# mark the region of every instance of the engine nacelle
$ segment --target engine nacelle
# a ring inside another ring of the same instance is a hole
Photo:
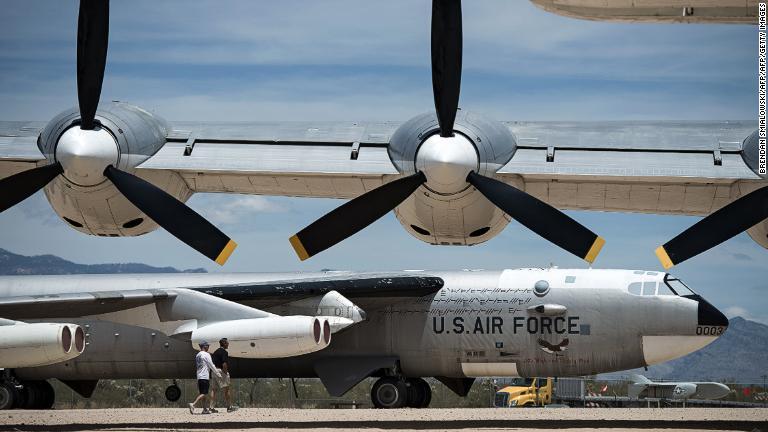
[[[516,138],[504,124],[470,112],[459,110],[455,124],[456,138],[439,139],[439,128],[435,113],[422,114],[406,122],[397,129],[390,139],[389,156],[398,171],[405,175],[410,175],[420,171],[425,173],[428,181],[394,210],[399,221],[410,234],[418,239],[431,244],[454,245],[471,245],[484,242],[499,233],[509,221],[506,215],[466,182],[466,175],[471,171],[490,178],[513,157],[516,149]]]
[[[77,357],[85,350],[85,334],[81,327],[73,324],[45,323],[35,323],[29,324],[20,322],[13,325],[0,326],[0,368],[15,368],[45,366],[68,360]]]
[[[756,130],[746,138],[742,145],[742,157],[744,161],[756,174],[764,179],[768,180],[765,151],[761,152],[759,146],[759,141],[758,130]],[[768,250],[768,220],[764,220],[746,231],[753,240]],[[751,183],[741,183],[738,185],[739,195],[742,196],[762,187],[768,187],[768,182],[762,184],[750,182]]]
[[[271,316],[271,317],[225,321],[210,324],[199,328],[193,331],[191,338],[193,346],[198,350],[198,344],[203,341],[214,343],[222,338],[227,338],[229,342],[229,356],[243,358],[279,358],[296,356],[318,351],[328,346],[331,340],[331,330],[329,322],[325,319],[306,316]]]
[[[672,392],[672,399],[687,399],[691,397],[695,394],[697,389],[697,385],[693,383],[681,383],[676,385]]]
[[[73,228],[83,233],[102,236],[134,236],[147,233],[157,228],[156,224],[129,202],[103,174],[103,169],[110,164],[124,171],[135,174],[135,167],[153,155],[165,144],[168,128],[164,120],[142,109],[125,103],[114,102],[102,104],[96,115],[96,120],[100,126],[88,135],[79,129],[79,109],[73,108],[59,114],[46,125],[38,139],[38,147],[51,164],[57,160],[65,166],[64,174],[53,180],[44,189],[47,198],[58,215]],[[176,172],[142,172],[142,177],[183,202],[189,199],[191,192],[186,183]]]

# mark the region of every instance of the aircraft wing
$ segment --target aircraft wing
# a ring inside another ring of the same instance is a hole
[[[317,197],[352,198],[381,185],[385,176],[398,176],[398,172],[390,160],[387,150],[388,142],[398,123],[348,122],[278,122],[274,123],[175,123],[164,147],[140,166],[138,170],[168,170],[177,172],[184,178],[193,192],[225,192],[249,194]]]
[[[132,310],[147,305],[171,305],[192,300],[205,306],[197,319],[249,318],[272,315],[259,309],[282,305],[312,298],[319,298],[334,291],[365,306],[371,299],[385,299],[423,296],[436,292],[443,287],[443,279],[429,275],[402,273],[352,275],[341,273],[325,277],[315,276],[300,278],[242,283],[200,282],[195,284],[196,278],[187,279],[171,287],[172,280],[163,287],[148,279],[131,279],[131,285],[137,285],[136,289],[104,290],[103,286],[110,285],[109,280],[79,276],[79,280],[71,288],[57,289],[44,279],[40,279],[41,284],[46,286],[45,292],[14,296],[15,291],[36,292],[35,285],[24,286],[26,279],[31,281],[38,277],[30,276],[16,278],[16,286],[10,295],[0,296],[0,317],[14,319],[77,318]],[[153,286],[141,289],[141,285]],[[60,284],[70,286],[67,282]]]
[[[517,138],[518,148],[511,160],[496,175],[557,208],[667,214],[708,215],[732,200],[760,186],[761,180],[742,159],[741,142],[758,127],[755,121],[701,122],[681,122],[506,122]],[[137,168],[138,175],[177,172],[194,192],[207,192],[337,198],[353,198],[401,175],[390,160],[387,148],[390,137],[400,124],[393,122],[178,122],[172,124],[164,146]],[[43,124],[31,122],[0,122],[0,178],[10,175],[44,159],[34,142]]]
[[[745,162],[741,153],[742,142],[758,127],[754,122],[516,122],[507,124],[518,139],[518,148],[512,160],[499,170],[497,176],[560,209],[573,209],[670,214],[707,215],[733,200],[737,196],[760,186],[762,181]]]
[[[46,159],[37,147],[37,137],[44,124],[40,122],[0,122],[0,179],[35,167],[37,163]]]

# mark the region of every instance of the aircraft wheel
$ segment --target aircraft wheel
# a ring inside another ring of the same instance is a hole
[[[413,408],[426,408],[431,401],[431,389],[428,383],[422,378],[407,379],[408,389],[408,393],[407,406]]]
[[[51,409],[55,401],[55,391],[52,385],[48,381],[45,380],[37,382],[38,397],[38,402],[35,408],[38,409]]]
[[[405,381],[391,377],[382,377],[374,385],[371,391],[371,398],[373,405],[377,408],[401,408],[405,406],[408,400],[408,387]]]
[[[181,390],[178,385],[174,384],[168,386],[165,391],[165,396],[167,400],[171,402],[175,402],[179,400],[181,396]]]
[[[8,383],[2,383],[0,386],[0,410],[7,410],[12,409],[20,402],[20,398],[18,390],[12,384]]]
[[[431,401],[432,395],[431,387],[427,381],[423,379],[419,379],[418,381],[423,388],[424,390],[425,397],[422,402],[421,406],[418,407],[420,408],[426,408],[430,405]]]

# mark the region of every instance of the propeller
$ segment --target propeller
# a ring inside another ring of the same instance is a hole
[[[433,92],[436,112],[440,129],[440,135],[447,138],[454,135],[453,129],[459,100],[462,64],[462,16],[460,0],[433,0],[432,9],[431,42]]]
[[[44,187],[57,176],[63,172],[63,168],[61,164],[57,162],[56,163],[24,171],[0,180],[0,213],[12,207],[32,195],[36,192]]]
[[[712,248],[750,228],[763,220],[768,219],[768,187],[762,187],[734,201],[701,220],[671,240],[656,249],[655,253],[665,269],[669,268]]]
[[[77,78],[78,96],[82,129],[91,130],[95,127],[95,116],[100,96],[106,63],[108,45],[109,23],[109,0],[80,0],[79,10],[77,44]]]
[[[479,175],[474,172],[470,172],[467,181],[482,193],[487,199],[514,219],[537,234],[565,250],[592,264],[606,241],[559,210],[516,188],[498,180]]]
[[[591,263],[606,241],[560,211],[518,189],[470,170],[468,177],[457,162],[453,167],[437,169],[443,173],[434,173],[440,176],[460,175],[457,179],[461,183],[468,182],[499,208],[544,238]],[[472,146],[466,139],[454,134],[454,125],[459,103],[462,63],[462,13],[460,0],[432,0],[431,46],[431,58],[433,93],[436,113],[438,121],[441,148],[455,148],[463,143]],[[421,172],[392,182],[359,196],[322,217],[292,237],[290,241],[300,259],[304,260],[334,245],[368,226],[399,205],[422,185],[428,181],[428,176]],[[453,162],[444,150],[437,165],[450,166]],[[422,145],[422,151],[427,142],[434,138],[428,138]],[[470,153],[476,154],[473,146]],[[453,155],[462,155],[461,150]]]
[[[426,180],[424,174],[420,172],[413,175],[393,181],[360,196],[340,206],[311,224],[289,239],[299,257],[302,261],[334,245],[358,232],[382,217],[401,203],[420,187]]]
[[[77,45],[77,78],[81,133],[66,131],[68,142],[64,149],[57,146],[57,161],[49,165],[28,170],[0,180],[0,213],[27,198],[44,187],[60,174],[64,174],[70,168],[74,173],[83,168],[91,170],[95,164],[106,163],[103,173],[128,200],[160,226],[182,241],[222,266],[237,246],[235,242],[193,210],[161,189],[134,175],[114,167],[115,160],[107,160],[98,155],[89,154],[89,150],[105,142],[109,146],[114,144],[110,138],[104,141],[105,134],[95,117],[100,97],[107,55],[109,24],[109,0],[80,0]]]

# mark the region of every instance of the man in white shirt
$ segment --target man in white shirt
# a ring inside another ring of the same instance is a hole
[[[198,402],[207,398],[210,387],[210,377],[213,373],[217,378],[221,378],[221,374],[213,364],[211,356],[208,352],[209,346],[208,342],[204,341],[199,344],[200,351],[195,358],[197,379],[199,394],[195,400],[188,405],[191,414],[194,414],[194,408]],[[212,407],[213,401],[210,399],[208,405],[203,408],[202,414],[209,414],[217,411]]]

